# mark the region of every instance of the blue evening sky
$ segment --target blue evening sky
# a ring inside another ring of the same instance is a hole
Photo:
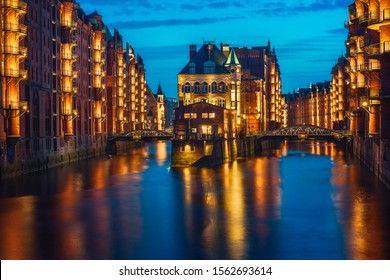
[[[283,1],[259,0],[225,0],[193,1],[175,0],[78,0],[87,15],[96,9],[103,17],[103,21],[112,30],[116,27],[124,38],[144,59],[146,70],[146,79],[151,88],[156,93],[159,81],[166,95],[170,97],[177,97],[177,74],[188,61],[188,44],[197,44],[199,49],[204,40],[213,41],[219,46],[220,42],[239,47],[265,46],[269,38],[277,53],[282,75],[282,90],[284,94],[300,87],[308,87],[310,83],[322,82],[331,78],[330,72],[338,57],[345,52],[345,42],[347,34],[344,24],[348,16],[348,6],[353,0],[287,0]]]

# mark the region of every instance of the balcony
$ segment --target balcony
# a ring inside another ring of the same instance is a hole
[[[380,89],[376,89],[370,88],[370,98],[374,99],[378,99],[380,96]]]
[[[61,56],[62,59],[67,60],[73,60],[73,61],[77,60],[77,54],[73,53],[62,53]]]
[[[93,73],[93,75],[98,76],[102,76],[102,71],[98,70],[95,70]]]
[[[27,70],[21,69],[3,69],[2,73],[0,74],[5,77],[12,78],[27,79]]]
[[[77,87],[63,86],[62,89],[63,92],[66,93],[72,93],[76,94],[78,90],[78,88]]]
[[[63,70],[62,73],[62,75],[66,77],[70,77],[77,78],[77,71],[75,71]]]
[[[103,114],[97,113],[94,115],[95,119],[105,119],[106,118],[106,114],[102,113]]]
[[[390,41],[386,41],[380,44],[380,52],[381,54],[386,53],[390,53]]]
[[[345,67],[345,68],[348,73],[356,73],[356,66],[349,66],[351,65]]]
[[[2,51],[4,54],[19,55],[25,57],[27,56],[27,48],[25,47],[19,47],[7,46],[3,46]]]
[[[23,24],[7,23],[3,22],[2,26],[2,30],[8,32],[16,32],[25,35],[27,35],[27,26]]]
[[[352,82],[350,85],[351,88],[354,89],[361,88],[365,88],[365,83],[363,82]]]
[[[380,55],[381,51],[380,50],[380,45],[378,42],[377,44],[373,44],[366,47],[365,46],[365,50],[367,54],[369,57],[376,56]]]
[[[2,0],[2,6],[3,8],[12,9],[23,12],[24,14],[27,13],[28,7],[27,3],[25,1],[19,0]]]
[[[369,15],[366,13],[360,16],[359,17],[359,23],[362,24],[360,23],[365,23],[369,21]]]
[[[77,29],[77,23],[73,21],[63,20],[61,23],[62,26],[67,27],[73,30]]]
[[[390,8],[385,8],[387,9],[383,9],[379,14],[375,13],[371,13],[370,16],[369,20],[369,24],[368,28],[374,30],[379,30],[380,27],[384,25],[389,25],[390,23]]]
[[[378,61],[373,61],[371,62],[370,62],[362,64],[359,65],[359,70],[362,71],[373,71],[380,70],[381,68],[380,62]]]
[[[102,63],[102,58],[100,57],[94,57],[93,60],[94,63]]]

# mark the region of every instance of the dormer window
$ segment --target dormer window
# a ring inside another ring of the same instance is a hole
[[[204,73],[207,74],[214,74],[215,72],[215,63],[209,60],[210,61],[205,62],[204,65]]]
[[[196,64],[192,62],[189,64],[189,73],[191,74],[195,74],[196,72]]]

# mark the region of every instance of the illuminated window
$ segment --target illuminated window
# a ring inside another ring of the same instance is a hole
[[[197,113],[191,113],[191,118],[197,118]]]
[[[215,113],[213,112],[211,113],[209,113],[209,118],[215,118]]]
[[[189,113],[184,113],[184,118],[187,119],[191,118],[191,114]]]
[[[188,93],[190,92],[191,88],[190,83],[188,82],[184,85],[183,90],[183,92]]]
[[[224,82],[221,82],[219,85],[219,92],[223,93],[226,92],[227,92],[226,86]]]
[[[202,118],[206,119],[207,117],[208,119],[208,113],[202,113]]]
[[[194,85],[194,93],[199,93],[200,91],[200,86],[199,82],[196,82]]]
[[[218,83],[214,82],[212,84],[212,93],[217,93],[217,84]]]
[[[226,104],[226,103],[225,99],[220,99],[219,102],[218,106],[225,108]]]
[[[207,93],[208,91],[208,85],[205,81],[202,85],[202,93]]]

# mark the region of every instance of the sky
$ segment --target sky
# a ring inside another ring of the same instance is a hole
[[[281,71],[282,92],[287,93],[299,88],[307,87],[311,84],[331,79],[330,71],[341,55],[345,53],[345,43],[348,33],[343,24],[348,20],[348,6],[353,0],[288,0],[282,1],[260,0],[210,0],[206,1],[196,0],[189,1],[179,0],[78,0],[83,10],[88,14],[96,11],[103,16],[103,20],[112,32],[115,27],[122,34],[123,40],[129,43],[144,60],[146,72],[146,80],[153,92],[157,92],[159,82],[167,97],[177,97],[177,75],[189,60],[189,44],[195,44],[200,48],[204,41],[215,41],[217,47],[222,42],[233,47],[245,47],[266,46],[269,39],[276,52]]]

